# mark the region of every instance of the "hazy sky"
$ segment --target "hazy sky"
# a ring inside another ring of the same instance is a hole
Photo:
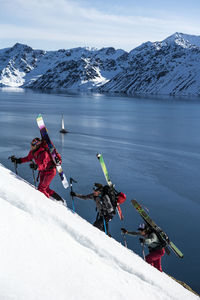
[[[200,0],[98,0],[0,0],[0,49],[12,46],[17,42],[24,43],[36,49],[52,50],[65,49],[81,46],[94,47],[99,48],[111,46],[117,48],[121,48],[129,51],[144,42],[149,41],[160,41],[176,32],[180,32],[189,34],[200,35]]]

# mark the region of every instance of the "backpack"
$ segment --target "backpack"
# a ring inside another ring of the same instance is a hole
[[[160,242],[161,246],[165,248],[168,244],[167,242],[168,238],[166,234],[164,234],[163,238],[158,230],[157,232],[155,231],[156,234]]]
[[[114,188],[107,185],[106,184],[103,188],[102,193],[102,197],[105,197],[103,196],[108,195],[110,199],[111,203],[114,208],[115,209],[117,205],[117,201],[116,194]]]
[[[107,185],[106,184],[103,188],[102,192],[102,196],[107,195],[108,195],[115,210],[116,208],[116,207],[125,202],[126,198],[126,195],[125,194],[121,192],[117,192],[114,188],[114,187],[111,186],[111,187]]]
[[[51,153],[46,141],[43,139],[42,140],[42,146],[44,147],[45,151],[47,151],[50,155],[51,157]],[[62,163],[62,159],[61,156],[57,151],[53,143],[51,142],[55,150],[56,156],[56,158],[60,164]]]
[[[162,237],[160,233],[162,231],[160,230],[156,230],[150,227],[149,228],[149,233],[153,232],[154,233],[155,233],[160,243],[161,247],[164,247],[164,249],[167,245],[167,239],[168,239],[167,235],[164,235],[164,238]]]

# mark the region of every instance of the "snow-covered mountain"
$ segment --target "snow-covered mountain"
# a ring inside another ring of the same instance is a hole
[[[12,48],[8,48],[0,50],[0,86],[7,86],[18,87],[24,84],[29,73],[37,68],[38,62],[45,54],[45,52],[41,50],[33,50],[31,47],[17,43]]]
[[[191,300],[200,298],[190,292],[164,273],[160,272],[145,262],[140,257],[100,231],[64,206],[50,200],[32,186],[0,164],[0,223],[1,250],[0,261],[1,268],[0,283],[0,300],[13,300],[17,299],[24,300],[54,300],[71,299],[82,300],[110,300],[148,299],[163,300]]]
[[[87,90],[97,86],[106,82],[122,70],[124,63],[123,55],[127,52],[121,50],[116,50],[113,48],[103,48],[100,50],[81,48],[77,48],[66,50],[50,51],[34,50],[28,46],[16,43],[12,48],[0,50],[0,73],[1,75],[0,84],[5,86],[16,86],[36,88],[47,89],[82,89]]]
[[[153,43],[149,42],[143,44],[130,52],[128,56],[128,67],[123,71],[118,74],[107,83],[101,87],[101,92],[111,92],[111,91],[120,93],[122,92],[130,94],[161,94],[184,95],[200,95],[200,36],[193,36],[177,33],[162,41]]]
[[[35,50],[25,45],[17,44],[10,48],[0,50],[0,86],[16,86],[46,89],[81,90],[85,91],[89,90],[101,92],[108,92],[134,94],[162,94],[185,95],[200,95],[200,36],[196,36],[179,33],[175,33],[161,42],[147,42],[129,52],[120,49],[116,50],[113,47],[98,49],[76,48],[67,50],[49,51]]]

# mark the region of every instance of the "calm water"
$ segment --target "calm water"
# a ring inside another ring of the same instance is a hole
[[[13,171],[13,166],[7,157],[13,154],[19,157],[25,156],[30,148],[30,141],[40,134],[35,120],[38,113],[42,113],[51,138],[62,155],[63,161],[63,168],[68,177],[72,177],[79,182],[73,186],[75,191],[81,193],[90,193],[94,182],[106,182],[95,154],[102,153],[112,181],[116,184],[116,188],[126,193],[128,200],[122,206],[125,219],[122,223],[116,215],[111,224],[111,232],[114,238],[123,243],[120,228],[125,227],[130,230],[136,230],[141,219],[130,203],[131,199],[135,198],[149,209],[150,216],[165,230],[172,240],[184,252],[184,260],[180,259],[173,254],[163,257],[163,268],[165,272],[187,283],[196,291],[200,292],[199,274],[199,253],[200,241],[199,237],[200,193],[200,98],[151,98],[99,95],[73,95],[56,93],[52,94],[21,90],[0,89],[0,162]],[[76,212],[92,223],[96,215],[94,202],[75,199]],[[53,180],[52,187],[66,199],[71,208],[71,201],[68,190],[64,190],[58,176]],[[33,183],[32,173],[27,163],[19,166],[19,175]],[[141,255],[141,249],[137,238],[129,236],[127,239],[128,247]],[[63,137],[59,132],[61,121],[61,114],[64,114],[66,128],[71,132]]]

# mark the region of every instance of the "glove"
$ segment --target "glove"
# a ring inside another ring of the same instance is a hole
[[[21,162],[21,158],[16,158],[15,156],[11,156],[11,161],[14,163],[20,164]]]
[[[123,234],[127,234],[128,232],[125,228],[121,228],[121,230]]]
[[[36,165],[33,161],[32,163],[29,164],[31,165],[29,165],[31,169],[36,170],[37,170],[38,167],[37,164]]]
[[[75,197],[76,195],[76,193],[72,191],[70,193],[71,197]]]
[[[143,244],[144,244],[144,239],[143,238],[139,238],[140,243]]]

